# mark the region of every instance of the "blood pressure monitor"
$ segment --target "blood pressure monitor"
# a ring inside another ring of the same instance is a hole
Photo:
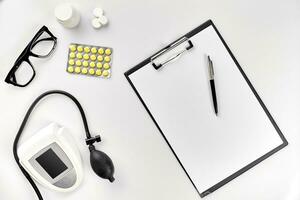
[[[55,123],[51,123],[36,133],[28,140],[18,147],[19,162],[29,174],[33,178],[38,182],[44,186],[57,191],[70,191],[79,186],[83,176],[81,159],[80,154],[70,133],[63,127]]]
[[[42,195],[34,181],[31,179],[34,179],[41,184],[50,189],[63,192],[72,190],[79,186],[83,176],[81,157],[73,139],[69,132],[63,127],[55,123],[52,123],[39,131],[28,140],[19,146],[18,143],[30,115],[40,100],[50,95],[57,94],[67,97],[75,103],[80,113],[82,119],[86,137],[85,142],[88,147],[90,154],[90,161],[91,167],[96,174],[103,179],[107,179],[112,183],[114,180],[114,166],[110,157],[102,151],[97,150],[94,144],[101,141],[100,135],[92,136],[90,133],[86,117],[83,108],[77,99],[69,93],[61,90],[51,90],[42,94],[35,99],[29,108],[16,135],[13,145],[13,152],[15,160],[25,177],[29,182],[39,199],[43,199]]]

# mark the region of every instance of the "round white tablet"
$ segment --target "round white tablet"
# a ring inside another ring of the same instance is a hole
[[[108,20],[106,16],[103,15],[98,18],[99,22],[103,25],[106,25],[108,22]]]
[[[101,23],[99,22],[98,18],[94,18],[92,21],[92,25],[95,29],[99,29],[101,27]]]
[[[93,10],[93,15],[96,17],[101,17],[104,13],[103,9],[98,7]]]

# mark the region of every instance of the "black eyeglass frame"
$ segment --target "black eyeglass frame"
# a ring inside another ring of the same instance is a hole
[[[50,56],[53,52],[57,44],[57,39],[49,30],[46,26],[43,26],[35,35],[33,38],[22,52],[15,62],[5,79],[5,82],[20,87],[24,87],[31,83],[35,76],[35,70],[32,64],[29,59],[30,56],[40,58],[45,58]],[[27,83],[23,84],[21,84],[17,83],[17,81],[15,73],[23,62],[27,62],[33,70],[33,74],[31,78]],[[47,55],[39,55],[32,52],[33,47],[42,41],[53,41],[54,43],[53,47],[52,48]],[[39,39],[39,38],[44,32],[48,33],[50,37],[44,38]]]

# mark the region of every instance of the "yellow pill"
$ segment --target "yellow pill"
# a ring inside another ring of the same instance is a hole
[[[91,52],[95,54],[96,52],[97,54],[97,50],[94,46],[92,49],[91,47]]]
[[[82,64],[84,67],[88,67],[89,64],[88,61],[83,61]]]
[[[76,57],[79,59],[82,59],[82,53],[77,53]]]
[[[84,52],[89,53],[90,52],[90,48],[88,47],[84,47]]]
[[[91,55],[90,58],[93,62],[94,61],[96,60],[96,56],[95,55]]]
[[[90,67],[95,67],[95,62],[90,62]]]
[[[70,45],[70,47],[69,47],[72,52],[76,51],[76,45]]]
[[[82,64],[80,60],[77,60],[76,63],[77,66],[81,66],[81,64]]]
[[[108,70],[104,70],[102,74],[104,75],[102,76],[108,77],[109,75],[109,71]]]
[[[100,55],[104,54],[104,49],[103,48],[99,48],[98,51],[98,52]]]
[[[87,68],[83,68],[81,71],[82,74],[87,74],[88,71]]]
[[[72,59],[70,59],[68,63],[70,64],[68,65],[74,65],[75,63],[76,62]]]
[[[106,63],[103,65],[104,69],[109,69],[110,67],[109,63]]]
[[[95,70],[93,69],[89,69],[89,74],[94,75],[95,74]]]
[[[97,60],[101,62],[102,60],[103,62],[103,56],[99,55],[97,58]]]
[[[88,54],[84,54],[83,57],[86,61],[87,60],[89,59],[89,55]]]
[[[101,76],[102,72],[102,71],[98,69],[97,71],[96,69],[96,74],[97,76]]]
[[[83,47],[82,46],[78,46],[77,49],[78,52],[82,52],[83,51]]]
[[[111,49],[106,49],[105,52],[106,55],[111,55]]]
[[[73,73],[74,72],[74,68],[71,66],[70,65],[67,69],[68,72]]]
[[[107,62],[110,62],[111,58],[109,56],[105,56],[104,60]]]
[[[97,68],[102,68],[102,63],[98,62],[97,64]]]
[[[69,55],[70,58],[75,58],[75,53],[73,52],[72,51]]]
[[[75,67],[75,71],[76,73],[80,73],[81,71],[80,67]]]

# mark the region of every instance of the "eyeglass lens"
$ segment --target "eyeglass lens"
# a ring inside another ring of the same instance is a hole
[[[45,30],[33,43],[31,47],[31,52],[39,56],[47,56],[51,53],[55,46],[55,41]]]
[[[22,61],[19,66],[15,72],[14,75],[16,80],[15,80],[18,85],[25,85],[30,82],[34,75],[34,72],[32,67],[30,63],[26,61]]]

